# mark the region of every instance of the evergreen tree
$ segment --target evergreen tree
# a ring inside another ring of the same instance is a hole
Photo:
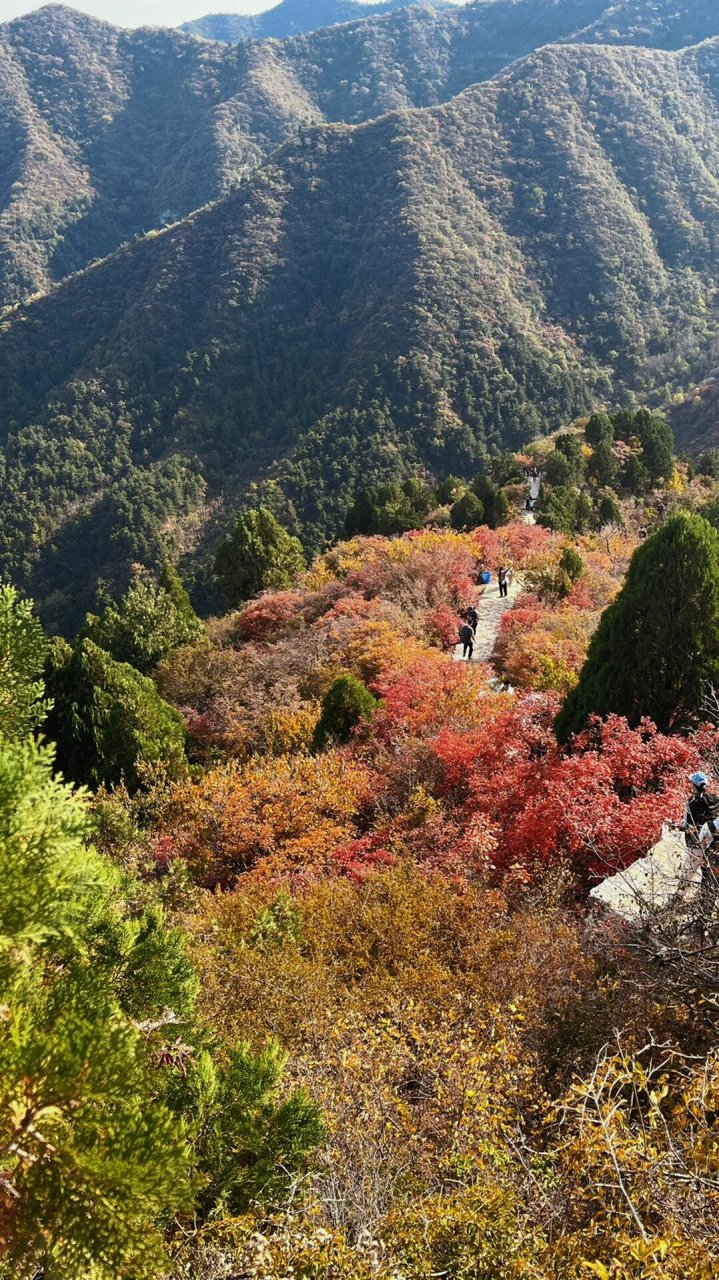
[[[547,459],[544,471],[544,479],[550,485],[556,487],[568,487],[576,483],[577,471],[573,462],[562,450],[554,449]]]
[[[577,499],[574,489],[566,486],[560,486],[552,489],[544,502],[537,519],[537,523],[554,531],[574,534],[577,530]]]
[[[469,490],[452,506],[450,514],[450,521],[453,528],[459,531],[471,530],[482,524],[485,516],[484,505],[474,492]]]
[[[524,477],[523,468],[512,451],[504,451],[496,457],[492,458],[489,464],[489,474],[494,485],[500,488],[514,484],[521,484]]]
[[[375,517],[375,510],[374,489],[363,489],[357,495],[345,518],[344,529],[345,535],[350,538],[357,536],[368,536],[372,528]]]
[[[506,523],[509,518],[511,510],[511,506],[508,494],[505,489],[500,489],[495,492],[487,522],[491,528],[497,528]]]
[[[207,1054],[195,1073],[200,1083],[199,1093],[203,1100],[199,1111],[202,1119],[197,1146],[198,1165],[205,1182],[200,1198],[200,1212],[204,1217],[223,1209],[234,1215],[247,1212],[253,1203],[278,1203],[287,1192],[298,1171],[304,1168],[324,1133],[318,1109],[304,1090],[296,1090],[283,1098],[279,1090],[286,1057],[276,1042],[272,1042],[255,1057],[247,1044],[241,1044],[230,1051],[227,1066],[219,1071]]]
[[[387,537],[393,537],[421,526],[431,504],[431,496],[427,502],[427,492],[422,485],[417,493],[413,487],[417,482],[408,481],[404,486],[397,484],[387,485],[376,490],[374,496],[374,513],[369,532]],[[415,505],[415,497],[419,502]]]
[[[710,448],[703,453],[699,459],[698,468],[699,474],[715,479],[719,479],[719,448]]]
[[[649,476],[651,483],[658,485],[670,479],[674,469],[674,452],[675,444],[672,430],[665,418],[658,414],[652,414],[648,409],[642,409],[636,412],[634,422],[635,432],[642,446],[642,462]]]
[[[588,478],[599,487],[614,487],[617,481],[619,465],[610,442],[602,439],[595,448],[586,468]]]
[[[167,1271],[159,1223],[185,1207],[205,1218],[221,1209],[240,1214],[254,1204],[275,1204],[306,1165],[323,1132],[317,1108],[303,1091],[281,1092],[284,1056],[273,1042],[256,1056],[243,1044],[229,1048],[218,1063],[193,1020],[198,982],[179,933],[166,927],[159,907],[142,908],[143,891],[120,874],[89,845],[90,819],[85,798],[55,778],[50,750],[30,740],[0,746],[0,1148],[3,1154],[0,1187],[0,1275],[137,1280]]]
[[[610,492],[605,492],[600,499],[598,510],[598,518],[600,527],[611,525],[623,526],[624,522],[621,509],[614,495]]]
[[[240,514],[233,533],[219,548],[215,560],[215,573],[230,604],[237,604],[268,588],[281,589],[288,586],[306,565],[301,543],[285,531],[268,509],[260,507],[256,509],[244,509]]]
[[[565,547],[559,560],[558,564],[559,570],[566,574],[572,583],[576,582],[581,576],[584,571],[584,564],[580,555],[573,547]]]
[[[655,420],[655,424],[645,433],[642,451],[642,462],[653,484],[658,485],[669,480],[673,474],[674,462],[672,447],[670,437]]]
[[[467,489],[467,483],[459,477],[453,476],[449,476],[441,482],[436,491],[436,497],[439,504],[444,505],[450,505],[457,501]]]
[[[613,432],[613,439],[627,441],[636,435],[637,429],[635,422],[637,416],[635,411],[628,408],[624,408],[612,413],[610,422]]]
[[[585,533],[594,530],[597,526],[597,514],[589,494],[585,492],[581,492],[577,497],[575,505],[575,528],[578,533]]]
[[[164,1258],[157,1220],[190,1204],[189,1153],[182,1126],[158,1095],[163,1085],[150,1056],[163,1046],[161,1036],[137,1030],[135,1018],[160,1019],[166,1005],[180,1015],[192,1005],[195,987],[189,963],[180,964],[179,939],[156,930],[152,945],[140,921],[131,920],[123,909],[117,874],[88,846],[89,820],[84,800],[54,778],[51,752],[28,740],[0,746],[0,1148],[2,1155],[0,1255],[12,1276],[95,1277],[99,1280],[153,1274]]]
[[[48,708],[43,701],[44,686],[42,675],[48,648],[48,643],[40,623],[34,614],[32,603],[21,599],[13,586],[5,584],[0,586],[0,739],[8,740],[22,738],[40,726]]]
[[[313,744],[315,750],[322,750],[325,746],[337,742],[346,742],[350,737],[353,730],[360,721],[370,719],[378,705],[378,701],[366,686],[352,674],[337,677],[322,700],[321,715],[314,731]]]
[[[584,469],[584,460],[581,442],[578,436],[571,432],[563,432],[557,436],[555,444],[555,451],[564,455],[572,466],[573,479],[575,483],[579,481]]]
[[[615,435],[613,424],[607,413],[603,412],[597,412],[592,414],[585,428],[585,440],[595,449],[601,442],[613,443]]]
[[[54,641],[47,667],[47,682],[54,704],[47,721],[49,735],[57,744],[58,764],[65,775],[76,782],[92,785],[125,783],[131,791],[140,786],[143,765],[160,765],[169,777],[182,777],[187,771],[184,725],[178,712],[161,698],[153,682],[126,663],[118,662],[85,637],[72,648],[64,641]]]
[[[627,460],[621,475],[621,486],[627,492],[635,496],[641,496],[646,493],[650,485],[649,473],[641,460],[636,454],[632,454]]]
[[[129,663],[142,673],[147,673],[173,649],[197,640],[205,629],[195,613],[174,567],[166,562],[159,585],[146,573],[134,577],[122,601],[117,605],[111,604],[100,619],[89,617],[86,629],[92,640],[118,661]]]
[[[719,534],[701,517],[680,512],[668,521],[634,553],[622,592],[603,614],[576,687],[571,691],[557,720],[557,732],[561,741],[583,728],[592,714],[619,713],[635,726],[646,715],[664,732],[684,730],[700,716],[703,698],[711,686],[719,688]]]
[[[428,485],[416,477],[409,477],[402,485],[403,496],[408,500],[415,515],[415,527],[420,524],[431,510],[435,500],[435,495]]]

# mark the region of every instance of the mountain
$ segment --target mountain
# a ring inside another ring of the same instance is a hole
[[[681,42],[688,28],[699,37],[719,33],[719,13],[704,0],[683,6],[676,0],[637,0],[607,10],[604,0],[491,0],[440,13],[431,8],[411,7],[284,41],[245,42],[234,46],[205,42],[177,31],[122,31],[61,6],[49,6],[0,28],[0,306],[41,291],[143,233],[175,221],[232,191],[277,147],[308,126],[329,123],[362,123],[391,110],[437,105],[545,44],[559,41],[624,42],[638,30],[638,11],[651,15],[644,24],[654,44]]]
[[[695,44],[717,33],[716,5],[710,0],[625,0],[619,3],[599,6],[600,15],[583,29],[581,7],[577,7],[575,17],[563,16],[564,30],[559,38],[614,44],[620,43],[667,49],[677,49]],[[360,0],[283,0],[280,4],[260,15],[213,14],[182,24],[180,30],[212,40],[234,42],[241,40],[274,38],[282,41],[292,35],[315,31],[321,28],[377,15],[383,15],[406,6],[409,0],[387,0],[379,4],[365,3]],[[513,27],[526,27],[528,10],[523,6],[515,8]],[[533,6],[534,12],[551,22],[552,0],[545,0],[541,6]],[[492,5],[511,14],[511,9],[495,0],[483,0],[482,8]],[[454,7],[451,3],[431,0],[431,7],[438,11]],[[529,11],[530,28],[535,14]],[[521,37],[519,31],[514,31],[514,40]]]
[[[625,389],[664,392],[702,376],[702,359],[716,331],[715,265],[719,246],[719,40],[679,54],[583,45],[547,47],[492,81],[432,110],[395,112],[365,126],[319,126],[283,148],[241,188],[171,228],[121,250],[44,297],[6,313],[0,333],[0,402],[3,406],[0,524],[0,572],[32,588],[51,625],[73,626],[103,583],[114,582],[131,561],[153,563],[168,545],[207,579],[204,557],[253,483],[313,548],[336,531],[357,485],[423,467],[437,475],[474,470],[486,449],[519,442]]]
[[[621,0],[616,4],[608,5],[601,17],[576,33],[573,40],[610,44],[628,44],[661,49],[675,50],[694,45],[716,35],[719,16],[713,0]]]
[[[365,19],[371,16],[386,14],[407,6],[413,0],[383,0],[379,4],[361,0],[284,0],[279,4],[257,15],[223,14],[210,15],[181,24],[180,30],[211,40],[230,42],[252,39],[271,39],[283,40],[290,36],[311,32],[324,27]],[[440,11],[453,7],[447,0],[431,0],[431,8]]]

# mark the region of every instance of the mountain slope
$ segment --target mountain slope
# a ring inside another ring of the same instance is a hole
[[[308,33],[324,27],[365,19],[372,16],[387,14],[404,7],[414,0],[383,0],[379,3],[363,2],[359,0],[281,0],[281,3],[257,15],[213,14],[184,23],[179,29],[206,39],[233,42],[250,39],[285,39],[293,35]],[[447,0],[432,0],[431,7],[438,11],[453,7]]]
[[[595,389],[671,387],[697,375],[716,326],[715,265],[719,241],[719,41],[679,54],[584,46],[546,48],[498,79],[431,111],[397,112],[364,127],[320,127],[284,149],[245,186],[181,224],[122,251],[36,302],[7,314],[0,335],[0,403],[4,406],[0,570],[30,585],[53,625],[74,623],[96,589],[133,560],[153,562],[168,543],[200,559],[253,481],[315,547],[336,530],[356,485],[423,465],[438,474],[475,469],[485,447],[516,443],[586,408]]]
[[[597,20],[578,32],[573,38],[579,41],[613,44],[629,44],[660,49],[676,50],[697,44],[716,35],[719,18],[714,0],[622,0],[607,6],[604,14]]]
[[[665,0],[633,0],[614,10],[612,35],[603,19],[605,0],[491,0],[442,13],[417,6],[287,40],[223,45],[168,31],[121,31],[60,6],[50,6],[0,29],[0,306],[41,291],[141,233],[179,219],[236,187],[271,151],[309,125],[331,122],[360,123],[392,110],[441,103],[546,43],[572,39],[621,41],[637,26],[637,8],[655,14],[651,34],[656,43],[679,35],[675,14],[688,8]],[[696,0],[699,34],[719,34],[719,13],[712,14],[705,0]]]

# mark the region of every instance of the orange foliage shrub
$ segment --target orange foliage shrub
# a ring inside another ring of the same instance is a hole
[[[335,751],[316,757],[301,755],[245,765],[228,764],[210,771],[198,782],[171,787],[157,818],[157,829],[162,832],[162,859],[183,858],[199,884],[209,887],[233,884],[239,875],[252,871],[273,879],[288,877],[298,882],[312,879],[332,865],[333,851],[355,833],[353,818],[370,793],[372,782],[370,772],[343,752]]]

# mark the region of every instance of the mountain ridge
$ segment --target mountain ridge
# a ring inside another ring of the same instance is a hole
[[[144,29],[127,33],[57,5],[0,26],[0,171],[9,176],[0,197],[0,305],[41,291],[133,238],[184,217],[197,208],[221,197],[249,176],[275,148],[310,127],[324,123],[360,123],[396,109],[439,105],[472,84],[489,80],[513,60],[527,56],[536,46],[587,34],[607,10],[603,0],[495,0],[438,14],[431,9],[411,7],[284,41],[247,42],[234,46],[200,41],[182,32]],[[705,25],[719,35],[719,15],[706,4],[698,10]],[[667,2],[659,7],[667,23],[678,7]]]
[[[134,562],[155,564],[170,548],[203,580],[208,553],[244,494],[260,493],[312,549],[334,534],[358,485],[416,471],[471,474],[490,450],[516,444],[616,395],[668,394],[698,376],[717,329],[715,266],[719,235],[719,40],[679,54],[586,45],[551,46],[436,109],[398,111],[359,126],[317,125],[283,147],[240,188],[176,225],[127,247],[36,301],[5,313],[0,332],[0,402],[4,404],[0,571],[31,588],[54,625],[74,624],[102,588]]]
[[[450,0],[380,0],[379,4],[367,0],[304,0],[282,0],[278,4],[256,15],[226,14],[212,14],[180,24],[179,30],[208,39],[229,42],[242,40],[285,39],[293,35],[306,34],[327,26],[332,26],[376,16],[382,16],[413,4],[420,3],[439,12],[454,7]]]

